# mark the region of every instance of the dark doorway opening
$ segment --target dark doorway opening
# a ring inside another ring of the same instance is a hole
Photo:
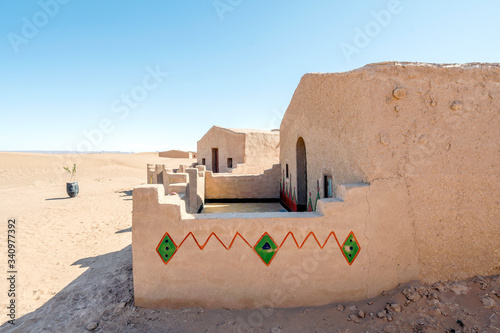
[[[212,148],[212,169],[213,173],[218,173],[219,171],[219,159],[218,148]]]
[[[297,211],[307,211],[307,169],[306,148],[305,143],[302,137],[300,137],[297,142],[296,147],[297,179]]]

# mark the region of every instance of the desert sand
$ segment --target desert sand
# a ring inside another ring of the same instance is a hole
[[[451,281],[430,285],[414,282],[402,285],[373,299],[311,308],[239,310],[175,309],[142,309],[135,307],[133,301],[132,256],[131,252],[132,188],[146,182],[146,163],[162,163],[174,168],[181,164],[190,164],[192,160],[159,158],[157,153],[129,154],[56,154],[0,153],[0,218],[2,222],[0,249],[0,268],[2,272],[0,286],[0,332],[236,332],[240,331],[265,332],[500,332],[500,276],[477,277],[464,281]],[[16,217],[16,326],[7,322],[8,283],[7,278],[7,220]],[[67,198],[65,184],[70,178],[62,166],[77,164],[77,177],[81,193],[75,198]]]

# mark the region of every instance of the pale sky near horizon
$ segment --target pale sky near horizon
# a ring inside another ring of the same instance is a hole
[[[47,0],[26,0],[22,1],[3,1],[0,5],[0,151],[50,150],[111,151],[137,152],[175,149],[196,150],[196,143],[212,125],[237,128],[277,129],[302,75],[311,72],[340,72],[383,61],[414,61],[440,63],[500,62],[500,4],[499,0],[457,1],[403,0],[327,1],[199,0],[190,2],[178,0],[147,1]]]

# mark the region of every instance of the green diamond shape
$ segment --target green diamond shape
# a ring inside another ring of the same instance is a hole
[[[278,252],[278,247],[272,238],[266,232],[257,243],[254,247],[255,252],[256,252],[266,265],[269,266],[269,265],[276,254],[277,250]]]
[[[351,232],[347,238],[342,246],[342,253],[343,251],[345,257],[349,264],[350,264],[354,261],[358,254],[361,248],[356,239],[353,232]]]
[[[156,250],[166,265],[175,253],[177,248],[176,244],[174,242],[167,232],[163,237],[159,244],[158,245]]]

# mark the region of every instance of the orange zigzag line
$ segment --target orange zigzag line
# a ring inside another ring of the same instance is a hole
[[[211,233],[203,245],[200,245],[198,241],[192,232],[189,232],[185,237],[181,243],[179,244],[178,248],[182,247],[181,246],[186,240],[190,235],[200,249],[201,250],[203,250],[212,236],[214,236],[222,245],[226,250],[228,250],[232,247],[235,240],[238,235],[251,249],[252,247],[248,242],[238,231],[233,238],[229,246],[226,246],[214,232]]]
[[[238,235],[250,248],[254,247],[238,232],[237,232],[228,246],[227,247],[213,231],[201,246],[197,239],[192,232],[189,232],[178,246],[179,249],[187,239],[190,235],[192,237],[198,247],[203,250],[212,236],[216,238],[226,250],[231,249]],[[331,237],[333,235],[340,249],[341,245],[338,240],[335,233],[332,231],[328,236],[322,246],[314,232],[311,231],[305,238],[301,244],[298,243],[293,233],[294,232],[289,231],[281,243],[277,248],[281,248],[289,236],[291,236],[296,245],[298,249],[301,249],[304,245],[308,238],[312,235],[312,236],[320,248],[320,250],[324,248]]]
[[[288,237],[289,236],[291,235],[297,247],[297,248],[301,249],[304,245],[308,238],[312,235],[320,248],[321,249],[323,249],[330,238],[333,235],[340,249],[342,247],[341,246],[337,238],[335,233],[332,231],[328,236],[322,246],[320,242],[319,242],[315,234],[311,231],[305,238],[301,244],[299,245],[293,233],[294,232],[289,232],[285,237],[279,247],[280,249]]]

